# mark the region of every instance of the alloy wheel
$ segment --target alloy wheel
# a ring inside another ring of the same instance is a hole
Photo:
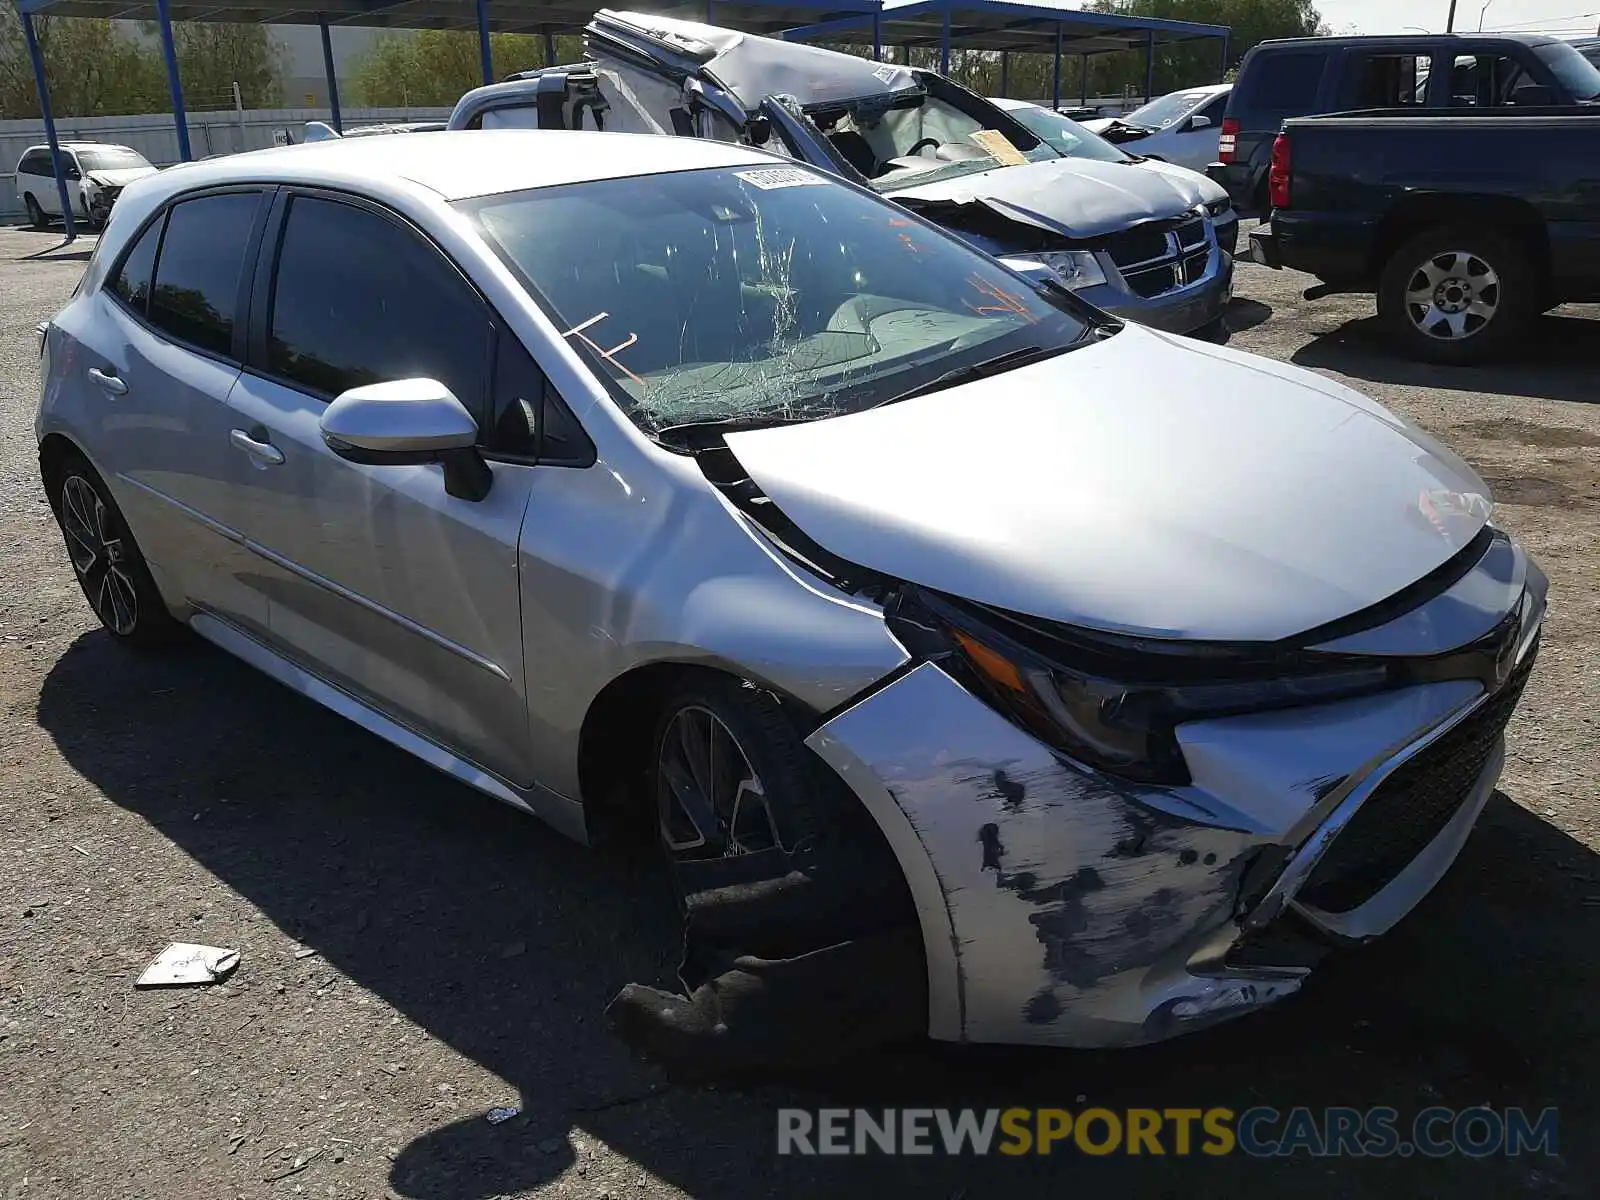
[[[1499,310],[1501,299],[1501,284],[1498,274],[1484,258],[1469,251],[1447,250],[1429,257],[1412,272],[1405,289],[1405,310],[1413,325],[1425,335],[1443,340],[1458,340],[1472,337],[1491,322]]]
[[[732,857],[775,848],[784,850],[770,811],[764,786],[736,737],[716,714],[701,706],[691,705],[680,708],[664,729],[658,749],[657,778],[658,815],[662,840],[672,854],[694,858]]]
[[[137,595],[133,581],[127,573],[124,543],[105,504],[92,484],[80,475],[69,475],[61,488],[61,521],[73,567],[91,604],[102,621],[113,633],[126,636],[133,632],[138,618]]]

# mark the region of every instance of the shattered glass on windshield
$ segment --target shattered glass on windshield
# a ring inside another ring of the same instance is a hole
[[[807,420],[869,407],[969,364],[1021,349],[1069,347],[1087,331],[1070,306],[908,215],[804,167],[777,165],[596,181],[467,201],[486,239],[519,275],[571,343],[595,366],[634,421],[652,434],[689,424]]]

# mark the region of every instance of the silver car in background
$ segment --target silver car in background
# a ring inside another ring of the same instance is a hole
[[[724,142],[603,134],[482,131],[338,140],[180,166],[127,189],[76,294],[45,331],[38,431],[42,477],[84,592],[114,639],[151,649],[184,627],[467,784],[587,841],[631,818],[659,835],[683,895],[688,932],[682,997],[630,984],[612,1014],[632,1043],[660,1056],[795,1054],[913,1032],[953,1041],[1113,1046],[1160,1040],[1288,997],[1327,948],[1383,934],[1420,900],[1454,860],[1501,771],[1504,729],[1533,663],[1546,598],[1543,574],[1492,520],[1487,487],[1457,456],[1364,396],[1315,373],[1111,320],[1053,281],[1031,282],[911,212],[811,167]]]
[[[1222,83],[1182,89],[1163,96],[1121,117],[1092,119],[1083,123],[1089,130],[1118,145],[1127,145],[1132,153],[1202,172],[1218,158],[1220,132],[1232,83]]]

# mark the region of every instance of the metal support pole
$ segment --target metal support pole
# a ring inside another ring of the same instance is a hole
[[[873,15],[873,55],[874,61],[883,61],[882,27],[881,21],[882,11],[882,0],[874,10]]]
[[[1224,82],[1228,70],[1230,43],[1229,32],[1225,31],[1221,36],[1221,51],[1218,82]]]
[[[706,24],[714,24],[714,6],[715,0],[706,0],[705,15]]]
[[[192,161],[192,156],[187,119],[170,18],[170,0],[157,0],[158,15],[163,53],[167,70],[174,115],[175,129],[181,161]]]
[[[1086,107],[1089,95],[1089,63],[1090,57],[1088,53],[1084,53],[1080,57],[1080,107]]]
[[[482,78],[484,85],[494,82],[492,53],[486,5],[486,0],[475,0]]]
[[[1147,38],[1145,103],[1149,104],[1153,97],[1153,91],[1155,71],[1155,34],[1153,29],[1147,32]]]
[[[940,74],[944,76],[949,76],[950,62],[951,15],[950,10],[947,6],[943,13],[941,41]]]
[[[1000,66],[1001,70],[1000,89],[1001,98],[1009,98],[1009,80],[1010,60],[1008,51],[1001,51]]]
[[[62,158],[53,116],[43,58],[36,36],[31,13],[21,13],[26,43],[34,72],[46,137],[52,157],[59,201],[63,214],[66,241],[70,242],[76,238],[76,226],[68,196]]]
[[[1457,4],[1455,0],[1450,0],[1447,21],[1446,33],[1453,32],[1454,22]]]
[[[545,66],[556,66],[556,44],[555,35],[547,27],[544,32]]]
[[[335,64],[332,50],[330,31],[325,16],[319,13],[319,25],[325,72],[329,99],[331,122],[335,132],[342,133],[342,120]]]
[[[1057,22],[1055,31],[1052,100],[1052,108],[1059,109],[1061,104],[1061,63],[1063,39],[1062,23]]]

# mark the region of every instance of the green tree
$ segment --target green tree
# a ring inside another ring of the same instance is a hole
[[[381,38],[353,64],[352,93],[356,102],[372,106],[451,106],[464,92],[483,84],[477,34],[470,31],[427,30],[408,33],[394,33]],[[497,79],[513,72],[549,65],[545,61],[544,38],[535,35],[492,33],[490,45]],[[574,36],[558,37],[556,63],[582,60],[581,38]]]
[[[272,38],[269,26],[198,21],[173,24],[173,37],[187,106],[197,109],[233,107],[232,84],[239,83],[244,108],[273,108],[282,106],[286,50]]]
[[[125,34],[109,20],[38,16],[34,20],[55,115],[62,117],[123,114],[158,111],[166,106],[167,89],[158,51]],[[41,115],[35,80],[20,20],[12,3],[0,3],[0,119],[36,118]]]

